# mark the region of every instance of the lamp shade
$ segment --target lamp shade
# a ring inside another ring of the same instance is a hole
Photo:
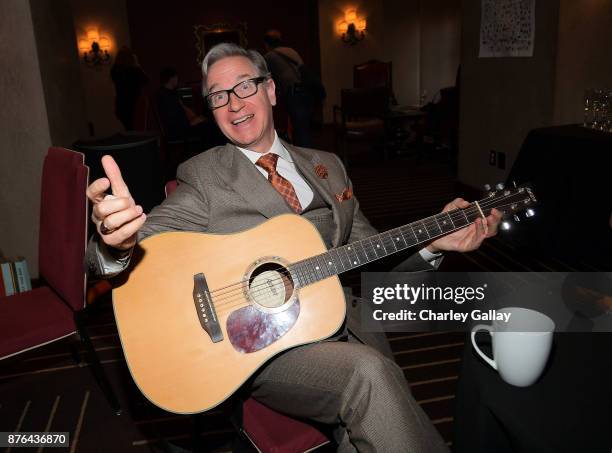
[[[347,32],[348,28],[348,24],[346,21],[342,21],[338,23],[337,28],[338,33],[343,34]]]
[[[353,23],[356,21],[357,17],[356,10],[354,9],[349,9],[351,10],[347,10],[345,14],[345,19],[347,23]]]
[[[367,22],[365,18],[362,18],[357,21],[356,26],[357,31],[365,31],[366,29]]]
[[[80,39],[78,42],[78,47],[80,52],[86,52],[90,49],[90,45],[88,40],[84,39]]]
[[[106,37],[101,37],[99,42],[101,50],[106,50],[106,51],[110,50],[110,40]]]
[[[87,31],[87,39],[91,42],[100,40],[99,39],[99,35],[98,30],[94,29],[91,29]]]

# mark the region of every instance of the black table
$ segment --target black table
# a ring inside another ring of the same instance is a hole
[[[553,347],[548,365],[539,381],[530,387],[518,388],[505,383],[495,371],[476,355],[467,340],[457,393],[453,448],[455,453],[504,453],[508,452],[543,453],[610,453],[612,446],[612,333],[555,333]],[[478,334],[480,346],[489,338],[488,334]],[[490,348],[484,349],[490,356]]]
[[[607,270],[612,268],[612,231],[609,224],[612,211],[612,134],[584,128],[577,125],[566,125],[532,130],[525,139],[507,180],[519,183],[532,182],[539,203],[537,216],[529,221],[527,226],[518,228],[516,235],[522,245],[572,261],[595,262]]]

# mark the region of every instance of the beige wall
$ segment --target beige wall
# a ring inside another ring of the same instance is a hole
[[[328,93],[324,113],[325,122],[331,122],[332,105],[340,103],[340,89],[352,87],[352,76],[353,66],[371,59],[376,59],[393,62],[393,82],[395,95],[400,104],[417,104],[422,90],[426,90],[429,101],[439,89],[454,84],[460,53],[460,9],[459,0],[363,0],[358,3],[347,3],[340,0],[319,0],[319,31],[320,35],[322,79]],[[367,36],[363,41],[353,46],[342,43],[336,32],[335,24],[349,6],[356,7],[358,14],[367,16]]]
[[[462,7],[462,56],[459,161],[459,178],[461,182],[476,187],[505,180],[526,135],[532,129],[552,124],[555,74],[556,69],[555,62],[557,46],[558,0],[537,0],[536,7],[535,44],[533,58],[478,58],[480,17],[480,1],[464,1]],[[489,165],[488,161],[490,149],[506,153],[506,170],[501,170]]]
[[[393,65],[393,83],[394,93],[399,104],[415,104],[419,101],[420,85],[420,45],[421,37],[419,1],[383,0],[385,15],[384,34],[385,44],[382,56],[383,61],[391,61]]]
[[[98,28],[101,35],[106,36],[111,40],[111,54],[115,55],[118,48],[124,45],[130,46],[130,40],[125,0],[70,0],[72,8],[76,38],[73,44],[76,49],[78,38],[86,34],[87,30],[93,27]],[[86,113],[86,119],[93,124],[95,135],[101,137],[111,135],[121,130],[123,125],[115,118],[114,109],[115,90],[110,75],[111,64],[93,67],[80,63],[83,88],[85,93]]]
[[[420,51],[420,92],[426,91],[426,100],[430,101],[441,88],[455,85],[456,75],[460,60],[461,42],[461,0],[421,0],[420,17],[421,26]]]
[[[0,4],[0,58],[3,68],[0,72],[0,98],[3,104],[0,112],[0,179],[3,189],[0,194],[0,247],[7,256],[23,255],[27,258],[32,276],[38,275],[37,257],[40,192],[40,180],[43,158],[51,142],[42,81],[29,2],[21,0],[3,0]]]
[[[70,148],[74,141],[87,134],[87,124],[85,114],[85,105],[78,58],[78,52],[73,44],[75,40],[74,28],[69,0],[31,0],[30,2],[40,68],[51,137],[53,145]]]
[[[560,0],[558,46],[554,119],[556,124],[578,123],[583,121],[583,97],[585,88],[604,88],[612,90],[612,3],[608,0]]]

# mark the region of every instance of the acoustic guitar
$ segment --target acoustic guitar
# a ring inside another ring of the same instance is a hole
[[[113,305],[121,342],[129,369],[139,389],[152,403],[170,412],[186,414],[209,410],[227,399],[264,363],[284,350],[330,337],[342,326],[346,311],[343,291],[337,275],[465,227],[495,208],[507,214],[525,210],[530,213],[536,200],[530,187],[523,186],[509,190],[498,190],[464,208],[438,214],[328,251],[316,228],[303,217],[288,214],[275,217],[247,231],[227,235],[190,232],[164,232],[147,238],[139,243],[132,260],[132,267],[123,284],[113,290]]]

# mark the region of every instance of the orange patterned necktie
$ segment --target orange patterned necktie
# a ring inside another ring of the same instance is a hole
[[[262,167],[268,174],[268,180],[272,185],[286,201],[291,208],[298,214],[302,212],[302,208],[293,186],[289,181],[275,171],[279,155],[273,153],[269,153],[262,156],[256,161],[256,165]]]

